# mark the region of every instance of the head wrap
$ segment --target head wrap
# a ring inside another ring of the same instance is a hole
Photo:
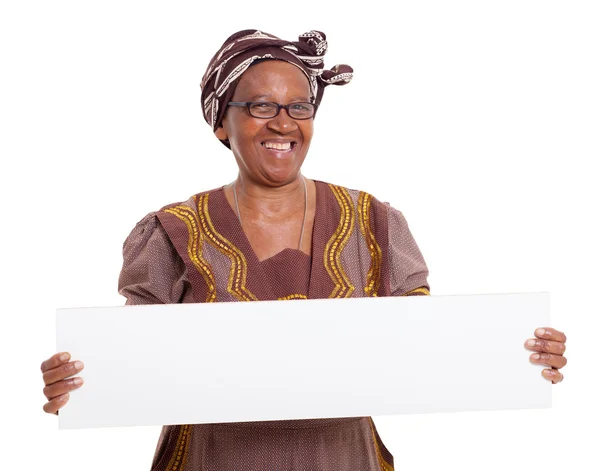
[[[330,70],[324,70],[323,57],[328,49],[325,33],[313,31],[300,35],[297,42],[293,42],[282,40],[273,35],[256,30],[245,30],[236,33],[228,38],[211,60],[200,84],[202,90],[201,101],[204,118],[214,131],[220,126],[229,102],[242,75],[255,61],[268,59],[283,60],[296,66],[306,74],[311,90],[311,100],[318,106],[322,98],[324,88],[330,84],[343,85],[351,81],[353,69],[347,65],[336,65]]]

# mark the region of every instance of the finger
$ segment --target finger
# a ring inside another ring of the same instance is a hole
[[[44,361],[41,365],[41,369],[42,373],[44,373],[49,370],[57,367],[69,361],[70,359],[70,354],[67,352],[62,352],[54,355],[48,359]]]
[[[45,372],[43,375],[45,385],[50,385],[58,381],[63,380],[69,377],[79,373],[83,368],[83,363],[79,361],[74,361],[76,362],[71,362],[61,365],[58,367]]]
[[[549,327],[537,328],[534,335],[539,338],[547,340],[555,341],[565,343],[567,339],[564,333],[555,329]]]
[[[52,414],[56,414],[60,408],[61,408],[68,402],[69,398],[69,394],[67,393],[52,399],[43,406],[43,410],[47,413]]]
[[[563,356],[546,353],[535,353],[530,356],[530,361],[535,364],[543,365],[551,367],[557,369],[563,368],[567,363],[567,359]]]
[[[77,389],[83,384],[83,379],[79,377],[76,377],[54,383],[54,384],[46,386],[43,391],[47,399],[51,400],[70,391]]]
[[[557,355],[563,355],[566,349],[566,345],[562,342],[546,340],[542,339],[528,339],[525,344],[525,347],[529,350],[554,354]]]
[[[564,378],[564,375],[557,370],[553,369],[545,369],[543,370],[542,371],[542,376],[546,379],[550,381],[554,384],[561,382]]]

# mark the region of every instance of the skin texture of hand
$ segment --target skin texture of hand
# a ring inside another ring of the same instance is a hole
[[[50,414],[58,414],[58,410],[64,406],[68,401],[70,391],[77,389],[83,384],[83,379],[79,377],[71,377],[83,370],[83,363],[79,361],[70,361],[70,354],[66,352],[62,352],[54,355],[42,363],[41,369],[45,386],[43,391],[48,401],[43,407],[44,411]]]
[[[565,376],[558,370],[567,365],[567,359],[563,355],[566,349],[566,338],[565,334],[552,328],[545,327],[536,329],[535,334],[535,338],[528,339],[525,343],[525,348],[532,351],[537,352],[530,355],[530,363],[547,366],[550,368],[542,369],[542,376],[554,384],[561,382]]]

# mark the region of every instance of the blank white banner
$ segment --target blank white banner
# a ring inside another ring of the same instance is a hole
[[[549,296],[545,293],[405,297],[133,306],[57,310],[57,351],[67,351],[85,363],[83,387],[71,393],[71,399],[59,416],[59,428],[205,423],[442,412],[476,410],[540,408],[551,407],[551,384],[542,378],[539,366],[530,364],[524,344],[537,327],[549,326]]]

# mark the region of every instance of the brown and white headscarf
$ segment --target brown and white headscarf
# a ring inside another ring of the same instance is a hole
[[[311,31],[300,35],[297,42],[286,41],[258,30],[245,30],[236,33],[228,38],[211,60],[200,84],[202,90],[201,101],[204,118],[214,131],[220,126],[229,102],[242,75],[255,61],[268,59],[283,60],[296,66],[306,74],[311,88],[311,100],[318,106],[322,98],[324,88],[329,85],[344,85],[353,78],[353,69],[347,65],[336,65],[330,70],[325,70],[323,58],[327,50],[326,34],[318,31]]]

